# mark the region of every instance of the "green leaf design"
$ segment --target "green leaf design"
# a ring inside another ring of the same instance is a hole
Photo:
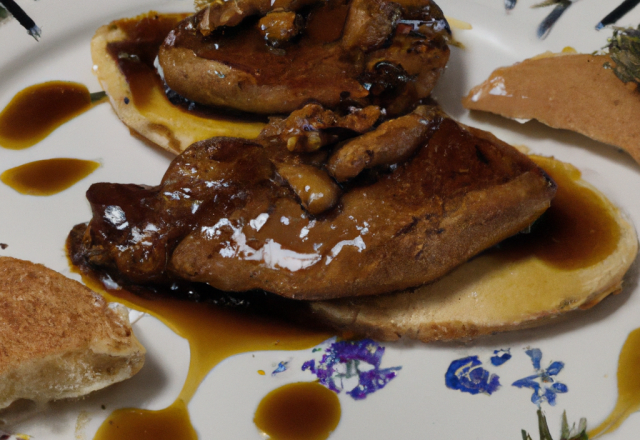
[[[550,433],[546,419],[540,408],[537,411],[539,430],[540,436],[540,440],[553,440],[553,439]]]
[[[640,24],[637,29],[631,28],[614,28],[613,36],[609,40],[608,52],[615,64],[614,71],[617,77],[626,83],[634,82],[640,86]]]
[[[562,417],[561,434],[560,440],[588,440],[588,436],[586,432],[587,423],[585,418],[581,418],[576,429],[575,422],[570,428],[567,421],[566,412],[565,410]],[[548,424],[545,416],[539,408],[537,412],[540,440],[553,440],[549,430]],[[521,430],[522,440],[532,440],[531,437],[525,430]]]
[[[9,16],[9,14],[7,10],[1,5],[0,6],[0,21],[1,21]]]
[[[539,8],[543,7],[552,6],[562,3],[563,3],[563,0],[545,0],[541,2],[533,5],[532,4],[531,8]]]
[[[107,97],[107,94],[103,91],[99,91],[101,92],[95,92],[90,94],[90,102],[92,103],[96,103],[101,101]]]

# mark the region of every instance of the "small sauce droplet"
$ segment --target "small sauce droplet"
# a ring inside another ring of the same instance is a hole
[[[617,376],[618,399],[614,408],[610,415],[597,427],[588,433],[588,438],[592,439],[603,434],[612,432],[619,428],[626,418],[640,409],[640,374],[637,373],[640,371],[640,327],[630,333],[622,348],[619,358]]]
[[[262,399],[255,413],[254,421],[255,425],[273,440],[325,440],[337,426],[341,416],[341,408],[337,394],[317,382],[299,382],[285,385],[270,392]]]
[[[581,174],[577,169],[570,165],[539,156],[532,156],[533,160],[548,173],[558,186],[557,193],[548,210],[532,227],[531,233],[518,235],[499,245],[500,255],[509,259],[524,258],[532,254],[552,266],[566,270],[572,270],[588,267],[603,260],[615,250],[618,244],[620,233],[620,228],[604,201],[589,188],[576,184]]]
[[[113,412],[100,427],[95,437],[96,440],[109,439],[163,440],[198,440],[197,435],[190,422],[187,408],[183,400],[176,400],[172,405],[165,409],[156,411],[137,409],[120,409]]]
[[[22,194],[40,196],[46,196],[58,193],[70,187],[96,170],[100,165],[98,162],[85,160],[66,158],[54,158],[56,159],[41,160],[32,162],[13,168],[7,170],[0,175],[0,180],[7,185]]]
[[[28,87],[16,94],[0,115],[0,146],[9,149],[24,149],[32,146],[42,140],[62,124],[91,108],[91,96],[87,88],[83,85],[78,83],[59,81],[52,81]]]

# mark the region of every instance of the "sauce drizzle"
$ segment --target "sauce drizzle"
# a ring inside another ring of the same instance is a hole
[[[32,162],[4,171],[0,176],[1,181],[21,194],[39,196],[49,196],[60,192],[70,187],[90,174],[98,168],[100,164],[94,161],[66,158],[54,158],[56,159],[41,160]]]
[[[607,433],[613,432],[633,413],[640,409],[640,376],[638,372],[640,369],[640,327],[630,333],[622,348],[619,358],[617,376],[618,398],[615,407],[609,416],[596,428],[588,432],[588,438],[593,439]]]
[[[313,347],[332,335],[318,331],[304,328],[269,317],[202,303],[162,298],[150,299],[121,290],[111,290],[107,292],[95,281],[85,276],[83,281],[94,290],[102,292],[107,300],[120,302],[128,307],[149,313],[159,319],[180,336],[189,341],[191,356],[187,379],[176,401],[168,408],[158,411],[152,411],[129,408],[116,410],[108,417],[99,429],[93,440],[142,440],[146,439],[163,440],[194,440],[198,438],[190,422],[187,406],[201,382],[218,363],[232,355],[261,350],[299,350]]]
[[[15,95],[4,110],[0,114],[0,146],[9,149],[19,150],[30,147],[41,141],[62,124],[88,110],[92,107],[91,95],[86,87],[79,83],[60,81],[52,81],[31,86],[26,88]]]

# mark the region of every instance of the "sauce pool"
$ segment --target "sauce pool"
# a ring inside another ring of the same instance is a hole
[[[317,382],[300,382],[285,385],[270,392],[261,401],[255,414],[254,424],[273,440],[325,440],[337,426],[341,416],[341,409],[337,394]]]
[[[92,104],[91,95],[86,87],[79,83],[60,81],[51,81],[28,87],[16,94],[6,107],[0,114],[0,147],[17,150],[28,148],[39,142],[61,125],[91,108]]]
[[[602,261],[616,250],[620,235],[620,228],[601,197],[589,188],[576,183],[582,174],[573,166],[539,156],[530,157],[557,183],[557,193],[548,210],[532,226],[530,233],[518,235],[499,244],[497,255],[508,260],[524,258],[533,254],[548,264],[562,270],[574,270],[588,267]]]
[[[188,410],[184,401],[178,399],[170,407],[157,411],[153,411],[141,409],[119,409],[113,412],[106,421],[102,424],[94,439],[111,439],[160,440],[197,440],[198,437],[190,422]]]
[[[94,161],[66,158],[56,158],[52,159],[35,161],[4,171],[0,176],[1,181],[21,194],[39,196],[49,196],[60,192],[70,187],[90,174],[101,165]]]

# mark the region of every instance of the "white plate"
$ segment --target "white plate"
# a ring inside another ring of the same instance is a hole
[[[601,422],[613,408],[616,397],[616,373],[618,354],[629,332],[639,326],[640,299],[637,264],[627,277],[625,291],[592,309],[545,328],[487,337],[467,344],[388,343],[381,367],[402,366],[397,376],[386,387],[357,402],[341,392],[342,419],[331,439],[519,439],[524,428],[537,438],[536,406],[530,401],[531,391],[510,386],[516,380],[533,374],[532,364],[524,349],[537,347],[543,352],[542,367],[561,360],[566,365],[554,379],[568,385],[568,392],[557,396],[557,405],[542,404],[554,436],[558,438],[561,415],[565,409],[571,422],[585,416],[592,428]],[[550,129],[533,121],[524,125],[487,115],[469,115],[459,104],[460,98],[495,68],[548,50],[557,51],[568,45],[587,53],[604,46],[611,31],[595,32],[594,25],[618,3],[587,0],[573,4],[544,41],[535,38],[536,26],[551,9],[529,9],[533,2],[521,0],[512,13],[505,13],[501,0],[441,0],[440,5],[447,15],[472,24],[473,30],[455,30],[455,37],[465,44],[465,50],[454,49],[447,72],[434,93],[448,112],[465,123],[489,130],[508,142],[573,163],[583,171],[583,176],[607,194],[639,226],[640,206],[636,192],[640,185],[640,167],[625,153],[575,134]],[[19,152],[0,148],[0,171],[35,160],[62,157],[97,160],[103,165],[91,175],[63,193],[48,197],[23,196],[0,184],[0,243],[9,244],[0,254],[40,262],[71,277],[64,251],[64,241],[72,225],[89,220],[91,213],[83,194],[91,183],[103,181],[156,184],[172,158],[133,139],[108,105],[101,105],[66,124],[36,146]],[[0,109],[24,87],[49,80],[70,80],[86,84],[92,92],[100,89],[91,69],[89,41],[95,29],[111,20],[155,9],[163,12],[192,10],[190,1],[150,1],[133,3],[126,0],[101,1],[63,0],[21,1],[22,5],[42,28],[42,40],[36,44],[14,20],[0,26]],[[149,354],[144,369],[132,380],[95,393],[80,402],[61,402],[14,428],[38,439],[90,439],[109,412],[124,405],[158,410],[171,404],[180,391],[187,372],[189,355],[187,343],[151,317],[142,318],[134,327]],[[206,378],[190,405],[192,420],[202,439],[263,439],[251,420],[258,402],[269,391],[285,383],[313,379],[310,373],[301,371],[300,365],[312,355],[307,350],[300,352],[263,352],[238,355],[223,362]],[[463,393],[446,388],[444,375],[452,361],[477,354],[485,369],[500,376],[501,388],[491,395]],[[632,415],[610,439],[632,439],[640,432],[640,415]],[[496,349],[510,349],[512,360],[496,368],[488,360]],[[255,374],[257,370],[272,371],[280,361],[290,361],[288,370],[276,376]],[[640,22],[640,10],[633,11],[618,24],[627,26]]]

